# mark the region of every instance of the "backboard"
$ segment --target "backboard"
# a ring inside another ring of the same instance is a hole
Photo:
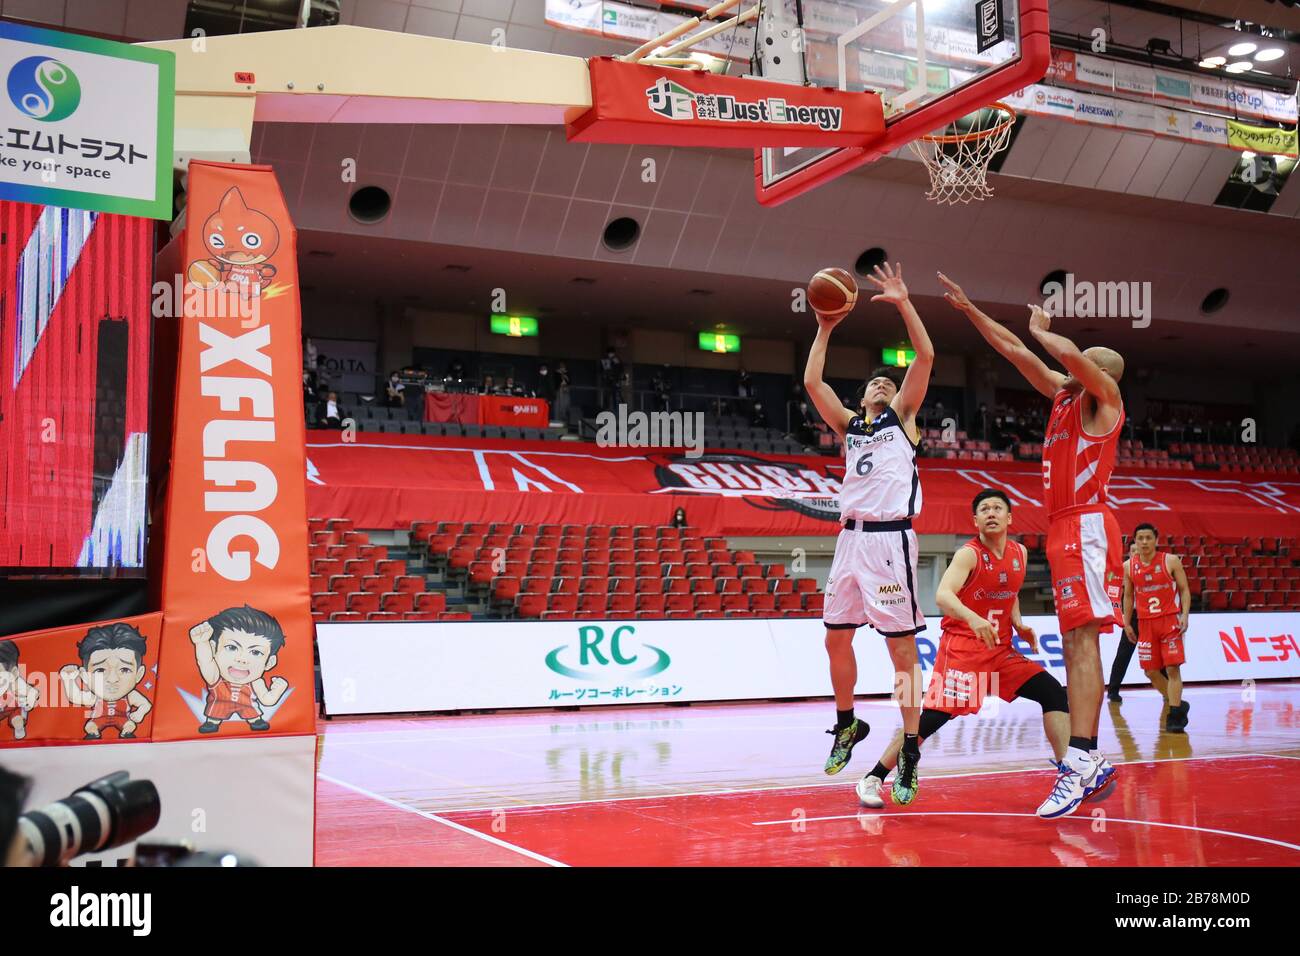
[[[885,110],[886,133],[880,142],[865,148],[767,148],[755,151],[756,197],[762,205],[776,205],[855,167],[883,156],[918,136],[943,129],[960,118],[1042,78],[1051,59],[1046,0],[800,0],[771,0],[759,21],[756,45],[764,78],[880,93]]]

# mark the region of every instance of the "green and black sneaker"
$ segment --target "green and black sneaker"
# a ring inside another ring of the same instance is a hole
[[[919,789],[919,782],[917,768],[920,755],[910,755],[904,750],[899,752],[897,767],[891,791],[891,799],[895,805],[908,805],[914,800]]]
[[[853,747],[868,736],[870,728],[866,722],[856,717],[850,725],[840,730],[831,729],[826,732],[835,736],[831,752],[825,764],[824,770],[827,775],[835,775],[843,769],[849,761]]]

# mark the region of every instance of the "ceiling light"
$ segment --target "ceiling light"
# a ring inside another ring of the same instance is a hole
[[[1252,61],[1239,61],[1229,65],[1224,68],[1226,72],[1235,74],[1250,71],[1253,67]]]
[[[1234,57],[1245,56],[1251,54],[1257,49],[1257,45],[1252,42],[1242,42],[1236,44],[1229,48],[1228,55]]]
[[[1221,66],[1226,63],[1226,58],[1221,56],[1213,56],[1200,61],[1198,65],[1204,68],[1213,68]]]
[[[1270,62],[1283,56],[1285,51],[1281,48],[1270,48],[1259,51],[1254,57],[1257,62]]]

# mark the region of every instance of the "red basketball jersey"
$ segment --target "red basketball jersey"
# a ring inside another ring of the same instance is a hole
[[[956,596],[967,607],[996,626],[999,640],[1008,645],[1012,636],[1011,614],[1026,573],[1026,552],[1024,546],[1009,540],[1000,559],[984,545],[979,538],[974,538],[963,546],[974,550],[976,554],[976,566]],[[944,636],[967,638],[981,647],[985,646],[965,622],[951,616],[945,616],[940,623]]]
[[[1144,565],[1136,554],[1130,560],[1129,572],[1133,591],[1134,603],[1139,619],[1150,619],[1180,613],[1178,584],[1167,569],[1167,556],[1157,550],[1150,565]]]
[[[1082,422],[1083,392],[1070,392],[1063,389],[1056,395],[1046,428],[1043,445],[1043,477],[1046,507],[1050,518],[1075,510],[1107,505],[1107,486],[1112,473],[1120,434],[1125,418],[1122,407],[1114,427],[1104,436],[1095,436],[1085,433]]]

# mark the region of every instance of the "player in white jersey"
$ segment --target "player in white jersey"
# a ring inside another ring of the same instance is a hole
[[[822,376],[830,333],[846,314],[817,316],[819,327],[805,369],[804,386],[823,419],[845,441],[846,471],[840,496],[841,530],[826,588],[824,622],[837,714],[833,747],[824,769],[827,774],[837,774],[848,762],[853,746],[866,737],[870,727],[854,716],[853,699],[858,670],[852,642],[856,629],[868,623],[884,637],[895,671],[895,695],[901,709],[905,734],[896,779],[914,788],[919,747],[918,731],[922,692],[914,635],[926,627],[916,595],[917,539],[910,525],[922,502],[916,460],[919,438],[916,417],[926,393],[934,358],[933,346],[904,286],[901,267],[886,264],[867,279],[880,291],[870,301],[893,303],[903,318],[916,357],[899,382],[899,369],[878,368],[866,382],[858,411],[847,410]]]

